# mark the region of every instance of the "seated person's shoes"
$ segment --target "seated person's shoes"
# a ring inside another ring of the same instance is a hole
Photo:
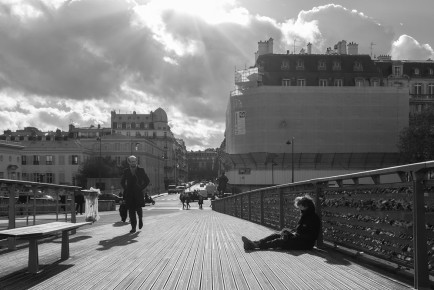
[[[248,239],[247,237],[243,236],[242,235],[242,240],[244,244],[244,248],[246,251],[250,250],[254,250],[256,247],[255,243]]]

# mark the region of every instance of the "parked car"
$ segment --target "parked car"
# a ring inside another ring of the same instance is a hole
[[[101,194],[98,198],[100,200],[113,200],[117,203],[120,203],[118,202],[122,201],[122,197],[119,196],[115,194],[111,193],[105,193]]]
[[[176,185],[169,185],[168,188],[168,194],[171,194],[178,193]]]
[[[176,187],[177,193],[181,193],[185,191],[185,186],[181,185],[180,185]]]

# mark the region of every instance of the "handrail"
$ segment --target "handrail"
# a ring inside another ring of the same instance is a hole
[[[299,213],[292,207],[294,196],[308,194],[315,198],[317,211],[322,221],[322,230],[317,242],[318,247],[322,247],[324,241],[369,254],[386,260],[396,262],[399,266],[414,267],[414,288],[419,289],[430,286],[427,243],[432,247],[434,243],[434,181],[430,174],[434,169],[434,161],[423,162],[341,175],[318,178],[256,189],[213,201],[212,206],[213,210],[238,217],[273,228],[294,227]],[[433,272],[434,253],[429,251],[430,268]],[[426,217],[430,224],[425,222]]]
[[[72,224],[76,222],[75,201],[75,192],[81,189],[79,186],[62,185],[49,183],[43,183],[28,181],[8,179],[0,179],[0,187],[7,187],[7,197],[8,201],[7,205],[8,225],[8,229],[12,229],[16,227],[16,221],[17,213],[16,208],[18,196],[17,193],[22,192],[28,192],[32,191],[33,201],[29,206],[28,202],[23,206],[26,210],[27,215],[26,222],[28,225],[29,221],[29,209],[31,210],[33,218],[33,225],[36,225],[37,211],[38,206],[36,202],[37,198],[37,191],[41,189],[47,189],[50,194],[54,191],[56,199],[55,206],[55,216],[56,222],[59,218],[59,208],[64,207],[65,218],[66,220],[69,212]],[[12,250],[16,248],[16,238],[8,238],[8,248]],[[65,196],[64,201],[58,202],[61,196]],[[26,200],[28,200],[29,194],[26,194]],[[68,196],[70,201],[68,205],[68,198]]]

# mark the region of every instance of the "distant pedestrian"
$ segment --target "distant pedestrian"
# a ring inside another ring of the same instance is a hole
[[[75,198],[76,206],[76,214],[80,213],[81,216],[83,213],[83,205],[85,201],[84,195],[79,191],[77,191],[76,194]]]
[[[203,201],[203,196],[201,195],[199,195],[198,200],[199,209],[202,209]]]
[[[296,197],[293,204],[302,212],[296,228],[294,232],[288,229],[283,229],[281,232],[270,235],[258,241],[252,241],[243,236],[242,239],[245,250],[263,249],[276,248],[290,250],[309,250],[313,248],[318,237],[320,229],[320,220],[318,216],[315,212],[315,206],[313,201],[310,196]]]
[[[186,209],[188,210],[190,207],[190,200],[191,196],[190,198],[190,193],[186,192],[188,193],[185,193],[185,197]]]
[[[61,209],[63,209],[63,211],[66,211],[66,195],[60,195],[60,199]]]
[[[217,191],[218,191],[220,196],[223,196],[226,190],[226,186],[229,180],[228,181],[227,175],[226,177],[224,170],[221,175],[217,180],[218,184]]]
[[[137,161],[137,157],[133,156],[127,158],[129,168],[125,169],[123,175],[121,179],[121,185],[124,190],[123,198],[125,201],[129,212],[129,216],[132,228],[130,233],[136,232],[137,221],[136,212],[139,219],[139,229],[143,228],[143,212],[142,207],[145,205],[144,192],[146,188],[150,182],[149,178],[142,167],[138,166]]]

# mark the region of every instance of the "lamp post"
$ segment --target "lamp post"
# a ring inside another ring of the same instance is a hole
[[[98,173],[99,179],[97,188],[100,189],[101,189],[101,164],[102,154],[101,150],[102,144],[102,140],[100,136],[98,138],[97,136],[97,141],[99,141],[99,156],[98,169]]]
[[[291,183],[294,183],[294,146],[295,138],[293,137],[285,143],[288,145],[291,145],[292,149],[291,154],[291,169],[292,167],[291,174]]]
[[[274,185],[274,166],[278,164],[274,162],[274,161],[273,159],[271,164],[272,166],[272,185]]]

